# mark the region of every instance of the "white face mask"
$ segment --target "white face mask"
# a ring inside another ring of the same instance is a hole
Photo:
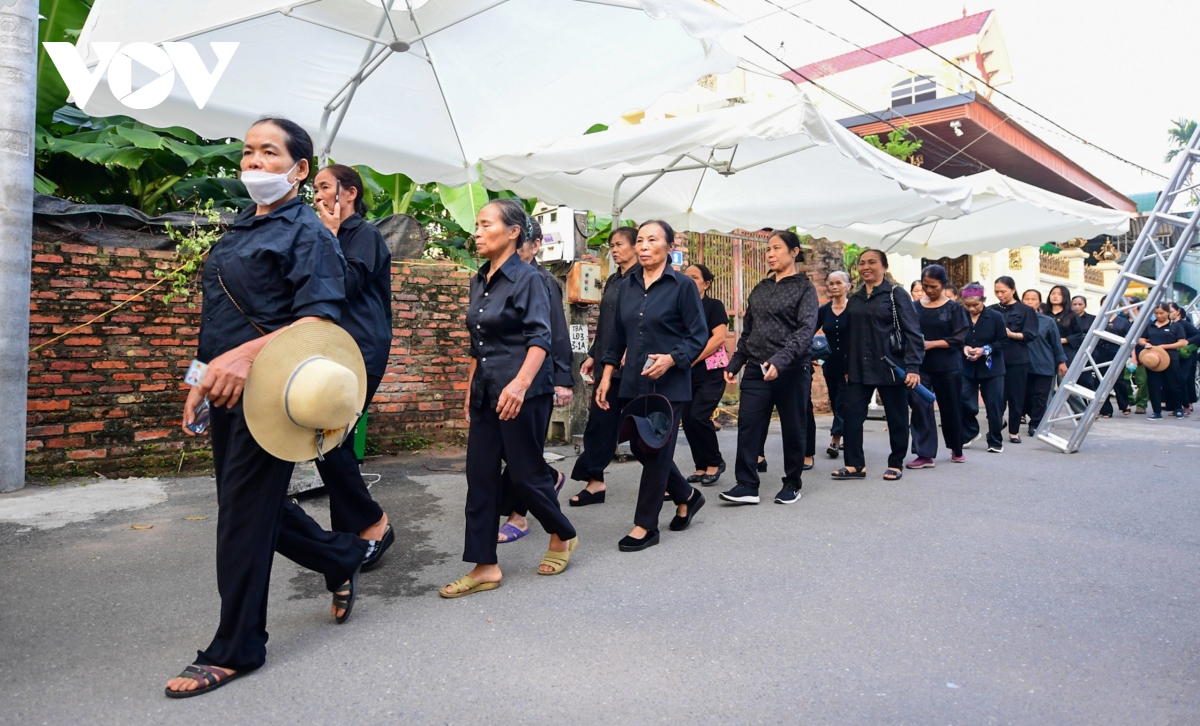
[[[288,194],[300,181],[289,181],[288,176],[298,167],[298,161],[293,167],[283,174],[277,174],[261,171],[242,171],[240,178],[254,202],[263,206],[268,206],[278,201]]]

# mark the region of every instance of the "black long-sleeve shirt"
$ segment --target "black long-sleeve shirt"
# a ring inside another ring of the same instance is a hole
[[[1007,335],[1003,314],[989,307],[982,310],[977,320],[969,320],[969,328],[963,346],[973,348],[983,348],[990,345],[991,354],[981,356],[974,361],[965,359],[963,374],[965,378],[980,380],[1005,375],[1005,353],[1010,341]]]
[[[825,336],[830,348],[830,354],[823,364],[826,370],[844,372],[847,367],[847,319],[845,307],[840,315],[833,311],[832,302],[827,302],[818,309],[817,327]]]
[[[1083,328],[1079,319],[1070,307],[1063,307],[1058,314],[1052,313],[1047,313],[1055,322],[1059,330],[1060,343],[1069,362],[1072,359],[1082,344],[1086,328]],[[1062,338],[1066,339],[1066,343],[1062,343]]]
[[[969,318],[963,306],[956,301],[950,300],[937,307],[928,307],[918,303],[918,314],[920,327],[925,341],[946,341],[949,348],[930,348],[925,350],[924,360],[921,365],[921,372],[928,373],[961,372],[964,357],[962,351],[969,326]]]
[[[634,271],[641,267],[635,263],[628,271],[622,273],[619,268],[608,277],[604,287],[599,309],[596,331],[592,344],[588,351],[588,355],[593,358],[595,362],[599,367],[606,352],[611,336],[611,331],[616,315],[616,305],[620,287]],[[620,378],[622,371],[619,362],[613,373],[613,379]]]
[[[240,213],[229,231],[212,247],[202,273],[203,305],[197,358],[206,363],[220,355],[262,335],[255,325],[267,332],[282,328],[303,317],[318,317],[339,323],[346,298],[345,279],[346,264],[336,238],[324,227],[313,210],[297,197],[267,215],[257,216],[255,205]]]
[[[861,285],[850,297],[847,305],[848,325],[848,382],[873,386],[902,385],[904,380],[897,377],[891,366],[884,360],[884,356],[891,357],[897,353],[889,350],[889,339],[894,328],[892,296],[895,300],[894,307],[904,339],[903,360],[892,359],[896,364],[904,367],[906,373],[918,373],[924,357],[924,346],[914,305],[908,293],[885,279],[868,294],[865,285]]]
[[[382,376],[386,370],[393,336],[391,294],[391,252],[377,227],[364,221],[361,216],[354,214],[341,223],[337,236],[346,262],[346,301],[342,308],[341,325],[358,342],[369,375]]]
[[[803,272],[777,280],[772,274],[756,285],[749,296],[736,351],[726,371],[736,374],[745,364],[771,363],[781,374],[799,368],[811,359],[812,338],[815,332],[819,300],[815,288]]]
[[[552,378],[555,386],[574,387],[573,370],[573,356],[562,298],[562,290],[557,279],[551,272],[540,265],[536,263],[534,266],[545,285],[550,301],[550,314]]]
[[[1029,375],[1052,376],[1056,374],[1058,365],[1068,362],[1069,358],[1061,341],[1061,328],[1051,315],[1037,314],[1038,326],[1037,334],[1027,340],[1026,349],[1029,355]]]
[[[1000,313],[1004,318],[1006,327],[1014,333],[1021,333],[1026,339],[1020,340],[1010,339],[1005,351],[1006,366],[1027,365],[1029,361],[1029,355],[1027,350],[1028,338],[1035,336],[1038,330],[1037,313],[1029,306],[1018,300],[1014,299],[1011,305],[1005,306],[1000,303],[996,303],[990,307]]]
[[[549,295],[536,270],[513,253],[488,280],[492,262],[485,263],[471,281],[467,324],[471,337],[470,355],[478,361],[471,388],[471,406],[497,406],[500,393],[514,380],[525,362],[528,348],[536,346],[548,352],[546,358],[525,394],[527,398],[553,392],[551,352],[550,309]]]
[[[1112,362],[1119,351],[1119,345],[1100,338],[1097,343],[1093,352],[1093,358],[1098,362]],[[1127,336],[1131,328],[1131,321],[1124,314],[1115,314],[1104,327],[1105,331],[1123,338]]]
[[[636,268],[620,286],[610,340],[602,363],[618,367],[624,355],[628,373],[622,377],[619,398],[630,399],[649,393],[658,393],[673,402],[690,401],[692,396],[691,365],[703,350],[710,337],[697,287],[692,280],[668,265],[648,289],[645,284],[643,268]],[[650,354],[669,354],[676,363],[655,381],[640,374]]]

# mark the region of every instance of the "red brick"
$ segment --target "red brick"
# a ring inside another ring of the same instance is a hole
[[[157,429],[159,430],[141,431],[134,432],[134,441],[146,441],[159,439],[168,437],[173,431],[166,429]]]
[[[48,263],[61,264],[64,260],[60,255],[50,254],[34,254],[32,261],[35,263]]]
[[[67,453],[67,458],[73,460],[79,460],[102,459],[106,458],[107,454],[106,449],[101,449],[79,450],[75,450]]]
[[[72,424],[67,428],[70,433],[85,433],[101,431],[103,430],[105,425],[104,422],[98,421],[89,421]]]
[[[55,449],[72,448],[77,448],[86,445],[86,439],[83,437],[69,437],[67,438],[58,438],[50,439],[46,442],[47,448]]]
[[[129,368],[126,362],[117,360],[105,360],[92,363],[91,368],[98,370],[109,370],[113,369],[122,370]]]
[[[27,410],[34,411],[65,411],[70,409],[70,402],[66,400],[35,401],[31,400],[27,402]]]
[[[57,436],[64,434],[64,425],[46,425],[44,426],[36,426],[27,428],[27,436],[34,437]]]

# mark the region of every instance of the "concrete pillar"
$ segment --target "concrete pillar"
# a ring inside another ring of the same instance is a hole
[[[1103,273],[1103,286],[1110,291],[1116,283],[1117,276],[1121,269],[1120,263],[1113,261],[1100,261],[1095,265],[1096,269]]]
[[[573,356],[574,396],[569,410],[566,433],[568,441],[576,441],[575,437],[581,437],[587,422],[591,387],[582,379],[580,368],[587,356],[583,353],[575,352]],[[586,212],[576,212],[574,245],[575,249],[574,259],[578,262],[587,252],[587,237],[579,231],[587,228]],[[568,326],[582,325],[586,328],[588,324],[588,307],[565,303]],[[599,376],[598,370],[593,376]]]
[[[1068,264],[1068,270],[1069,278],[1068,286],[1074,292],[1071,294],[1083,294],[1085,281],[1084,274],[1085,261],[1088,255],[1081,249],[1077,248],[1068,248],[1062,250],[1058,256],[1066,259]]]
[[[0,191],[0,493],[24,487],[27,390],[29,344],[29,315],[36,95],[38,4],[35,0],[8,0],[0,3]]]

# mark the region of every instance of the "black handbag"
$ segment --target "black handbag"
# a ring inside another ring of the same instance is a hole
[[[888,337],[888,348],[894,360],[903,360],[904,356],[905,340],[905,335],[900,326],[894,293],[896,289],[894,285],[889,292],[889,296],[891,304],[891,310],[893,322],[893,328]]]
[[[814,336],[812,342],[810,350],[811,356],[814,361],[825,361],[831,356],[831,350],[826,335],[819,334]]]

